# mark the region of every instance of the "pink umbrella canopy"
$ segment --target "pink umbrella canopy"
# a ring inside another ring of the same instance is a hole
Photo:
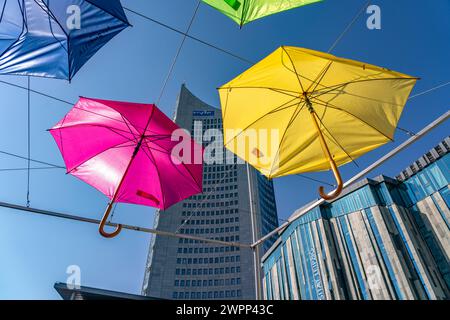
[[[189,155],[183,154],[186,150],[181,148],[182,152],[174,152],[181,141],[172,137],[175,130],[181,129],[154,105],[81,98],[68,114],[55,126],[50,131],[58,146],[67,167],[67,173],[73,175],[94,187],[103,193],[111,200],[100,226],[100,233],[106,237],[115,237],[121,230],[120,224],[114,233],[108,234],[103,229],[114,202],[131,203],[165,209],[191,196],[202,192],[203,165],[196,155],[202,154],[202,147],[187,135],[183,136],[183,146],[188,146]],[[185,138],[189,139],[187,145]]]

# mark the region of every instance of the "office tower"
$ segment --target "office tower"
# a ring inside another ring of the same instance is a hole
[[[394,179],[383,176],[373,179],[366,179],[347,189],[341,197],[330,203],[326,203],[309,211],[283,232],[281,236],[263,258],[264,272],[264,299],[293,299],[314,300],[343,299],[366,300],[405,299],[436,300],[450,298],[450,209],[450,170],[449,138],[446,139]]]
[[[190,131],[193,136],[206,147],[211,146],[215,147],[215,152],[204,151],[215,159],[219,159],[217,163],[204,163],[203,194],[194,196],[164,211],[158,212],[155,219],[155,228],[159,230],[220,240],[228,242],[252,243],[252,210],[258,224],[259,236],[267,234],[278,226],[278,221],[272,182],[244,164],[238,164],[234,155],[224,149],[222,139],[214,139],[222,130],[221,111],[206,104],[198,99],[183,85],[178,99],[175,120],[179,126]],[[143,294],[150,296],[171,299],[255,299],[254,255],[251,249],[204,243],[193,240],[161,236],[155,236],[150,247],[143,288]],[[273,242],[269,241],[263,250],[269,248]],[[224,164],[221,158],[229,160]],[[253,211],[249,204],[252,199]]]

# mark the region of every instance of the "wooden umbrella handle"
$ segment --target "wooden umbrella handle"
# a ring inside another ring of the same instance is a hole
[[[113,238],[117,236],[121,232],[122,228],[122,224],[117,224],[116,230],[111,233],[107,233],[104,229],[105,225],[110,214],[114,204],[118,198],[119,192],[132,165],[134,160],[136,157],[140,149],[145,138],[143,133],[140,139],[136,146],[132,156],[123,175],[109,204],[106,210],[99,226],[99,232],[103,237],[108,238]]]
[[[122,225],[120,224],[117,225],[116,230],[111,233],[106,232],[104,229],[105,226],[107,222],[109,216],[113,207],[114,202],[110,202],[106,210],[99,226],[99,232],[103,237],[108,238],[113,238],[117,236],[121,231],[122,229]]]
[[[322,198],[327,201],[336,199],[342,192],[343,188],[343,182],[339,171],[337,168],[335,161],[331,158],[330,164],[335,177],[337,183],[337,187],[335,190],[328,194],[325,191],[323,186],[319,186],[319,193]]]
[[[337,188],[329,194],[326,193],[323,186],[320,186],[319,193],[322,198],[327,201],[336,199],[342,192],[343,188],[343,183],[342,178],[335,162],[330,152],[327,144],[325,140],[316,117],[317,117],[315,112],[309,104],[310,109],[310,113],[314,124],[316,128],[321,143],[322,149],[329,162],[337,183]]]

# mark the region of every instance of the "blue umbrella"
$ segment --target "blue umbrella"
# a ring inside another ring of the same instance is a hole
[[[84,64],[102,47],[116,35],[130,25],[119,0],[0,0],[0,74],[8,74],[54,78],[71,80]]]

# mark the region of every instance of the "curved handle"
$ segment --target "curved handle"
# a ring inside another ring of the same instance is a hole
[[[332,192],[327,194],[325,191],[323,186],[319,186],[319,193],[322,198],[327,201],[336,199],[341,193],[343,189],[343,183],[339,170],[338,170],[335,162],[330,157],[330,164],[336,180],[337,184],[337,188],[333,191]]]
[[[108,206],[100,223],[99,228],[99,232],[103,237],[108,238],[113,238],[117,236],[122,230],[122,225],[120,224],[117,225],[116,230],[111,233],[107,233],[104,229],[105,226],[107,222],[109,216],[113,207],[113,202],[111,202]]]

